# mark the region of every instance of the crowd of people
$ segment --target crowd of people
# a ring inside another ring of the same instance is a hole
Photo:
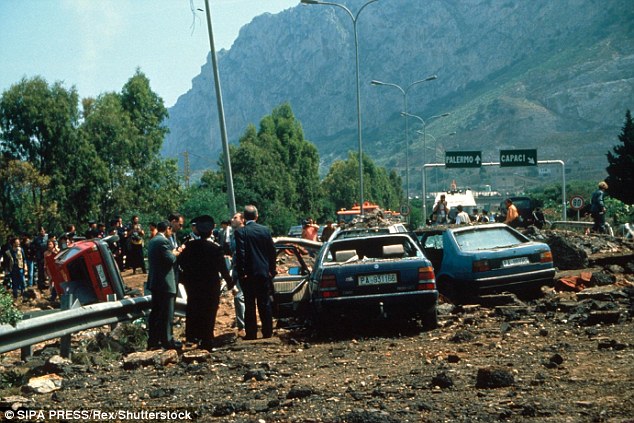
[[[238,335],[247,341],[257,339],[258,331],[257,316],[260,320],[262,338],[270,338],[273,334],[273,323],[271,297],[272,291],[272,280],[276,273],[276,253],[270,229],[258,223],[258,212],[256,206],[248,205],[243,212],[236,213],[230,220],[221,221],[221,227],[216,227],[213,217],[205,215],[190,220],[191,232],[180,242],[175,235],[184,226],[184,217],[179,214],[171,214],[166,221],[159,222],[156,226],[157,233],[148,243],[148,270],[147,291],[152,294],[152,308],[148,320],[148,349],[171,348],[179,349],[183,347],[182,341],[174,339],[173,330],[174,307],[179,283],[183,285],[187,296],[185,343],[209,350],[214,344],[214,327],[224,281],[227,290],[233,293]]]

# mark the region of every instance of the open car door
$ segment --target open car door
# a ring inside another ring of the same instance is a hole
[[[301,246],[281,240],[275,243],[276,251],[277,255],[276,260],[277,274],[273,281],[273,314],[276,318],[293,317],[298,317],[303,315],[308,308],[309,298],[308,283],[311,270],[304,259],[303,254],[305,252]]]

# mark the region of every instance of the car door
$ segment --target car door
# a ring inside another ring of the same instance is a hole
[[[296,317],[302,315],[306,309],[309,300],[308,283],[310,270],[297,246],[292,244],[282,243],[275,245],[276,249],[276,264],[277,274],[273,280],[273,313],[275,317]]]

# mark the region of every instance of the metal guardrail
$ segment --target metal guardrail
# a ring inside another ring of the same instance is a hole
[[[6,324],[0,326],[0,354],[26,347],[49,340],[69,335],[81,331],[147,316],[151,307],[151,296],[128,298],[118,301],[88,305],[30,318],[20,321],[14,326]],[[175,316],[185,316],[185,301],[177,298],[175,310]]]
[[[562,229],[577,230],[581,230],[585,231],[587,229],[591,229],[594,224],[593,222],[579,221],[553,221],[550,225],[550,229]],[[614,236],[613,230],[609,224],[605,222],[606,234]]]

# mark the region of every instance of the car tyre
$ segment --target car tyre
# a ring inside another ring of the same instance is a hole
[[[432,330],[438,328],[438,317],[437,308],[434,304],[434,306],[430,308],[424,312],[421,319],[422,321],[422,325],[424,330]]]

